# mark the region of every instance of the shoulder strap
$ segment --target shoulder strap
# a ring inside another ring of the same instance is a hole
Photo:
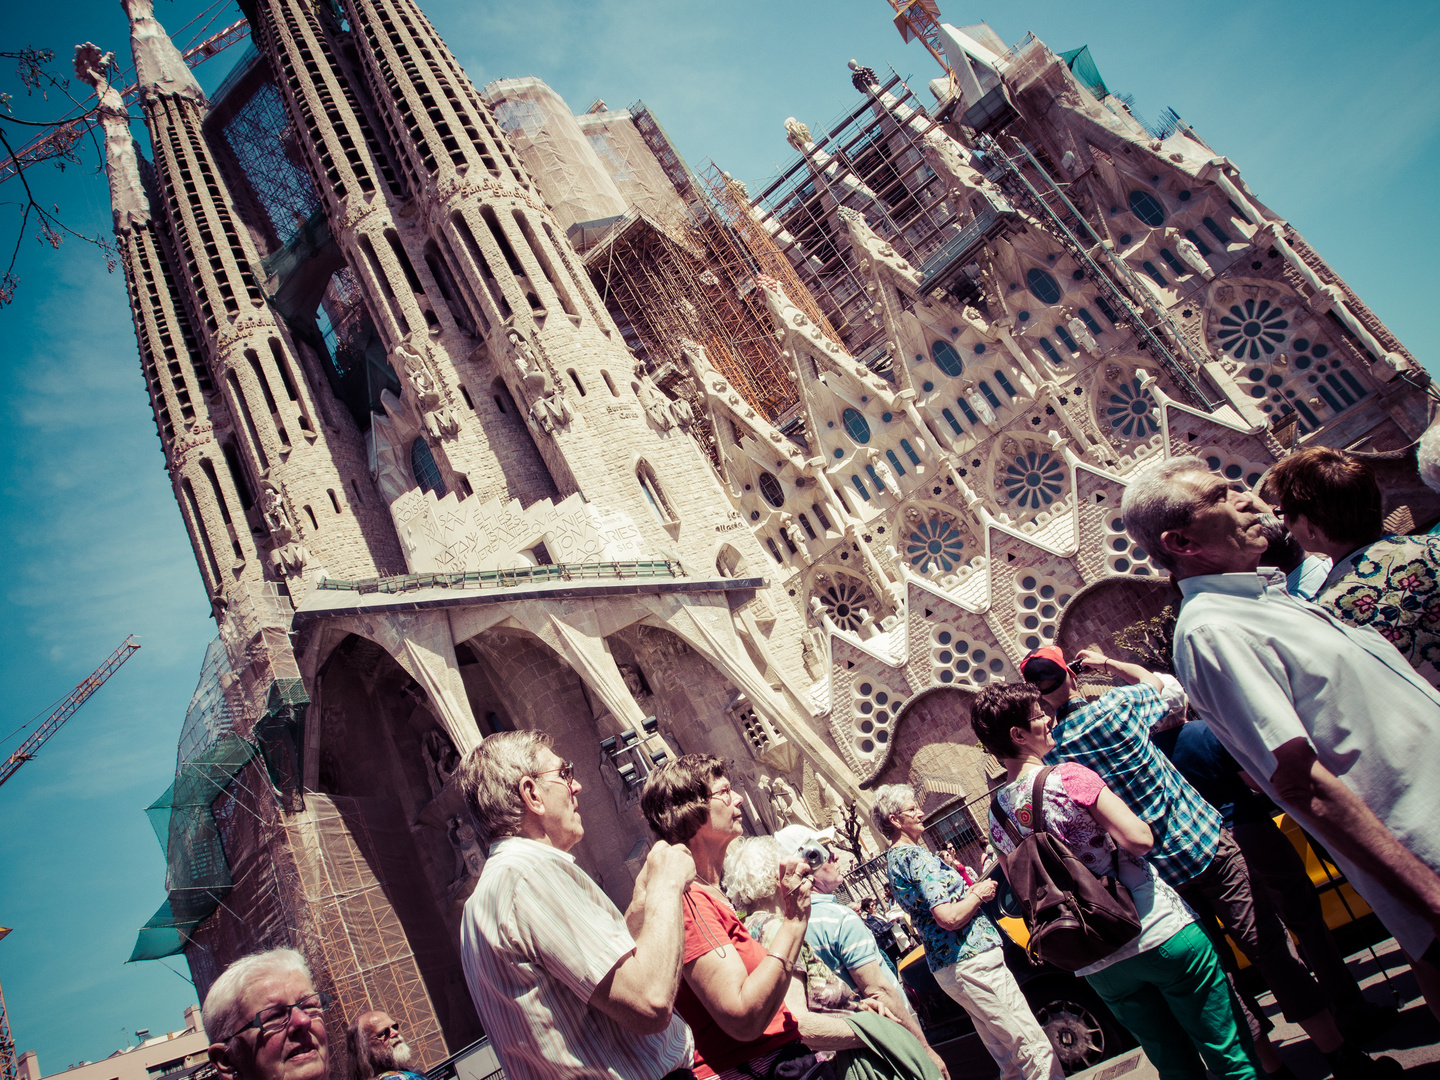
[[[1003,830],[1017,848],[1023,840],[1015,825],[999,801],[999,793],[1002,788],[997,788],[992,796],[991,811],[1001,825]]]
[[[1044,833],[1048,831],[1045,824],[1043,808],[1043,791],[1046,780],[1055,767],[1047,766],[1037,772],[1032,787],[1032,828],[1035,833]]]

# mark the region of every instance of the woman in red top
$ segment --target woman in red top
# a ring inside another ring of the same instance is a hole
[[[694,1032],[696,1076],[742,1076],[737,1067],[747,1063],[750,1072],[763,1077],[770,1074],[775,1060],[861,1045],[853,1036],[836,1038],[834,1046],[800,1044],[797,1017],[785,1000],[809,920],[810,884],[798,860],[790,860],[780,868],[781,925],[767,950],[750,936],[719,887],[726,847],[743,832],[738,795],[732,791],[724,761],[709,755],[689,754],[665,764],[647,779],[640,806],[651,827],[667,842],[686,845],[695,860],[696,877],[684,898],[685,938],[682,981],[675,1006]]]

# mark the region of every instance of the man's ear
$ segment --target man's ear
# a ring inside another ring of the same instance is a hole
[[[529,811],[537,815],[543,814],[545,810],[544,802],[539,798],[535,777],[522,777],[518,788],[524,807]]]
[[[1174,529],[1161,532],[1160,543],[1163,550],[1170,555],[1179,558],[1186,558],[1194,553],[1196,545],[1181,529]]]
[[[207,1051],[210,1060],[223,1080],[234,1080],[237,1074],[237,1065],[229,1048],[231,1044],[218,1042],[210,1045]]]

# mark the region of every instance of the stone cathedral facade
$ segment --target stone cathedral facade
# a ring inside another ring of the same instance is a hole
[[[622,907],[649,842],[636,800],[645,773],[668,754],[704,750],[732,760],[753,830],[836,821],[876,783],[909,779],[937,814],[985,794],[986,768],[959,714],[926,706],[936,689],[1014,678],[1018,659],[1041,642],[1108,633],[1154,610],[1165,588],[1115,515],[1127,475],[1157,455],[1197,452],[1242,485],[1308,439],[1402,457],[1429,422],[1421,368],[1336,274],[1189,129],[1153,136],[1035,39],[1008,51],[976,28],[951,33],[953,78],[927,111],[857,67],[854,82],[896,185],[882,189],[824,137],[791,123],[809,221],[746,203],[744,223],[789,269],[714,286],[760,290],[794,382],[795,405],[782,417],[755,407],[699,341],[682,334],[639,363],[574,241],[573,193],[534,164],[532,131],[506,121],[506,83],[478,93],[414,0],[252,0],[255,69],[291,126],[286,149],[318,198],[306,273],[285,274],[302,241],[281,240],[258,206],[206,98],[146,0],[125,0],[152,161],[138,152],[99,48],[77,49],[77,69],[99,95],[117,237],[165,463],[220,631],[185,726],[170,804],[168,901],[148,928],[187,956],[200,994],[231,958],[268,944],[301,946],[347,1020],[367,1004],[391,1010],[429,1063],[480,1035],[459,968],[458,915],[484,861],[451,776],[457,760],[495,730],[543,728],[578,769],[587,831],[577,857]],[[370,329],[345,371],[318,321],[344,279]],[[900,215],[905,200],[924,209],[925,228]]]

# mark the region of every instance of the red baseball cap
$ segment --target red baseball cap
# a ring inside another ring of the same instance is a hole
[[[1071,672],[1062,650],[1058,646],[1048,645],[1032,651],[1023,658],[1019,666],[1022,677],[1025,681],[1035,685],[1045,694],[1051,693],[1064,683]]]

